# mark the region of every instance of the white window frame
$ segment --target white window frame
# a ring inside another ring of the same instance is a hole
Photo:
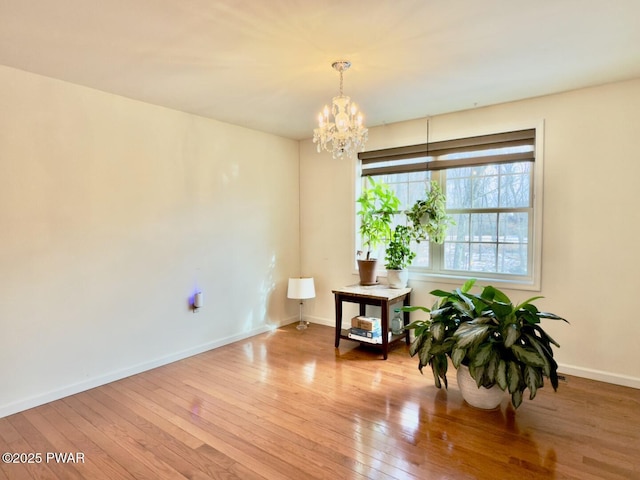
[[[459,284],[469,278],[476,278],[479,284],[492,284],[505,289],[540,291],[542,279],[542,263],[543,195],[544,165],[544,122],[541,121],[534,125],[529,124],[502,128],[498,131],[479,132],[475,135],[488,135],[512,130],[535,129],[535,162],[532,162],[533,173],[532,178],[533,183],[531,191],[532,199],[533,218],[530,223],[529,242],[529,251],[532,255],[528,259],[530,272],[526,278],[515,278],[507,274],[476,272],[462,272],[458,273],[445,271],[436,273],[423,268],[409,267],[409,280],[415,282],[421,282],[453,284]],[[360,194],[362,187],[361,162],[357,160],[355,172],[355,198]],[[437,257],[444,254],[444,247],[440,245],[430,244],[430,263]],[[355,214],[357,203],[354,212],[355,223],[354,236],[354,243],[358,251],[360,240],[358,233],[359,229],[359,220]],[[378,266],[380,276],[386,276],[383,259]]]

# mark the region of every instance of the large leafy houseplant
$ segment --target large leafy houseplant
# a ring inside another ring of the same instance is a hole
[[[408,328],[416,328],[416,338],[409,353],[419,356],[419,369],[429,364],[433,370],[436,386],[440,387],[442,379],[447,387],[446,376],[449,356],[454,367],[458,368],[464,363],[478,386],[488,388],[495,386],[510,393],[513,406],[517,408],[522,402],[524,391],[528,389],[530,399],[534,398],[538,389],[544,386],[544,377],[548,378],[555,391],[558,386],[557,364],[553,357],[553,346],[559,347],[558,343],[544,331],[539,322],[544,319],[568,321],[552,313],[540,311],[532,302],[543,297],[534,297],[515,305],[505,293],[492,286],[485,286],[479,295],[470,292],[475,280],[469,280],[462,287],[451,292],[436,290],[431,293],[440,299],[432,310],[416,307],[430,312],[431,320],[414,322]]]

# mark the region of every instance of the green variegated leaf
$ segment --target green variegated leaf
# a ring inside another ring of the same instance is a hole
[[[435,364],[432,363],[431,366],[433,374],[435,387],[436,386],[439,390],[441,387],[441,383],[440,378],[437,373]]]
[[[437,297],[449,297],[451,294],[451,292],[448,292],[438,289],[431,291],[430,294]]]
[[[520,336],[518,328],[516,324],[509,324],[506,329],[506,334],[504,342],[505,347],[510,348],[512,347]]]
[[[507,383],[508,391],[512,394],[519,389],[519,386],[522,381],[520,368],[517,362],[509,361],[507,369]]]
[[[430,336],[422,345],[419,350],[419,358],[420,370],[422,370],[422,367],[426,366],[429,362],[432,356],[430,352],[432,344],[432,339]]]
[[[417,352],[424,341],[426,339],[423,337],[416,337],[411,344],[409,350],[410,356],[414,356]]]
[[[477,367],[483,366],[487,364],[491,355],[492,351],[491,345],[487,343],[483,345],[473,353],[472,364]]]
[[[541,377],[536,368],[526,365],[524,369],[524,381],[527,387],[530,391],[530,399],[533,400],[536,394],[539,384]]]
[[[469,370],[469,373],[474,380],[475,380],[476,376],[476,367],[472,365],[470,365],[468,366]]]
[[[431,334],[433,337],[435,341],[440,341],[443,339],[444,333],[444,324],[441,322],[435,322],[433,323],[432,323],[430,328]]]
[[[462,301],[456,300],[451,303],[454,308],[458,313],[458,315],[464,315],[462,316],[472,317],[473,315],[473,310],[469,309],[468,305],[464,302]]]
[[[513,392],[512,393],[512,402],[513,406],[517,409],[521,404],[523,399],[523,394],[522,390],[517,390]]]
[[[491,349],[491,353],[488,361],[486,365],[485,376],[485,385],[487,388],[492,385],[496,383],[497,368],[499,361],[498,354],[495,349]]]
[[[446,355],[440,355],[434,358],[434,362],[437,367],[438,373],[443,382],[444,382],[445,388],[448,388],[448,383],[446,374],[448,369],[448,361]]]
[[[549,335],[538,325],[532,327],[540,334],[541,338],[545,339],[547,342],[551,343],[557,347],[559,348],[561,346]]]
[[[431,311],[431,319],[434,320],[446,315],[450,312],[451,308],[452,307],[448,306],[445,307],[433,309]]]
[[[496,371],[496,382],[502,390],[507,390],[507,363],[503,360],[499,360],[498,365]]]
[[[517,359],[525,364],[541,368],[545,366],[545,361],[535,350],[528,348],[522,347],[518,345],[512,345],[511,350],[515,355]]]
[[[536,349],[536,350],[543,360],[544,360],[545,364],[543,367],[544,374],[548,377],[550,376],[550,364],[547,358],[547,353],[545,348],[542,343],[538,339],[538,338],[533,335],[529,334],[524,335],[528,341],[529,345]]]
[[[567,320],[555,314],[547,312],[539,312],[537,313],[538,317],[543,318],[555,320],[561,320],[567,323],[569,323]]]
[[[466,307],[465,311],[472,312],[475,310],[475,306],[472,300],[464,294],[461,290],[462,289],[455,289],[459,299],[460,298],[466,305]]]
[[[404,306],[400,308],[401,311],[406,312],[414,312],[419,310],[428,313],[431,311],[427,307],[419,306]]]
[[[450,342],[446,342],[444,343],[438,344],[436,343],[431,345],[430,353],[433,355],[437,355],[448,354],[451,350],[451,344]]]
[[[462,348],[466,348],[475,345],[479,344],[488,336],[490,327],[489,325],[475,325],[468,322],[460,325],[454,334],[457,339],[457,345]]]
[[[467,323],[476,324],[491,324],[495,323],[495,319],[490,317],[482,316],[473,319],[473,320]]]
[[[455,368],[459,368],[460,365],[466,354],[466,349],[462,348],[458,348],[457,346],[453,348],[451,355],[452,362]]]
[[[482,386],[483,382],[483,379],[485,371],[485,367],[483,366],[476,366],[470,365],[469,368],[470,372],[472,376],[475,380],[478,387]]]

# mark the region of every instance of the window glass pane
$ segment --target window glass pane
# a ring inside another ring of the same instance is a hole
[[[471,233],[471,240],[475,242],[497,242],[498,226],[498,213],[490,213],[488,214],[471,214],[471,223],[470,227]]]
[[[447,230],[446,241],[449,242],[466,242],[470,241],[470,214],[453,214],[451,216],[455,224],[450,226]]]
[[[408,187],[407,183],[393,183],[389,182],[388,185],[393,190],[400,201],[400,209],[405,209],[408,202]]]
[[[500,273],[520,275],[528,275],[528,263],[527,261],[528,249],[526,244],[503,244],[498,246],[499,268]]]
[[[450,172],[447,172],[446,189],[446,207],[450,209],[471,208],[471,178],[469,177],[451,178]]]
[[[416,252],[416,256],[412,263],[412,266],[426,268],[430,267],[430,255],[429,242],[424,241],[420,243],[412,242],[412,247],[414,252]]]
[[[414,181],[408,183],[408,203],[402,207],[407,209],[411,207],[417,200],[425,198],[425,193],[430,181],[430,175],[423,175],[424,178]]]
[[[413,182],[417,182],[421,181],[425,182],[430,179],[430,172],[428,171],[420,171],[418,172],[414,172],[408,173],[408,181]]]
[[[528,224],[529,218],[529,214],[525,212],[513,212],[511,213],[501,213],[499,216],[499,222],[498,235],[500,243],[528,243],[528,233],[529,229]]]
[[[514,164],[506,164],[501,166],[500,187],[500,207],[507,208],[528,207],[530,204],[530,162],[522,162]]]
[[[456,270],[469,271],[469,243],[461,243],[445,242],[444,246],[445,268],[449,270]]]
[[[471,185],[472,191],[472,202],[471,206],[474,208],[495,208],[498,206],[499,196],[499,175],[487,175],[485,174],[496,169],[482,168],[474,168],[474,174]]]
[[[495,244],[471,243],[471,250],[470,270],[480,272],[496,272],[497,268],[497,245]]]
[[[470,167],[464,167],[462,168],[455,168],[447,169],[447,177],[450,178],[468,178],[472,176],[472,168]]]

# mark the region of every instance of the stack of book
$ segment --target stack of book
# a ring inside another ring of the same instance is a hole
[[[351,339],[374,344],[382,344],[382,334],[381,321],[379,318],[362,316],[358,316],[352,318],[348,336]],[[389,332],[389,341],[391,338],[391,332]]]

